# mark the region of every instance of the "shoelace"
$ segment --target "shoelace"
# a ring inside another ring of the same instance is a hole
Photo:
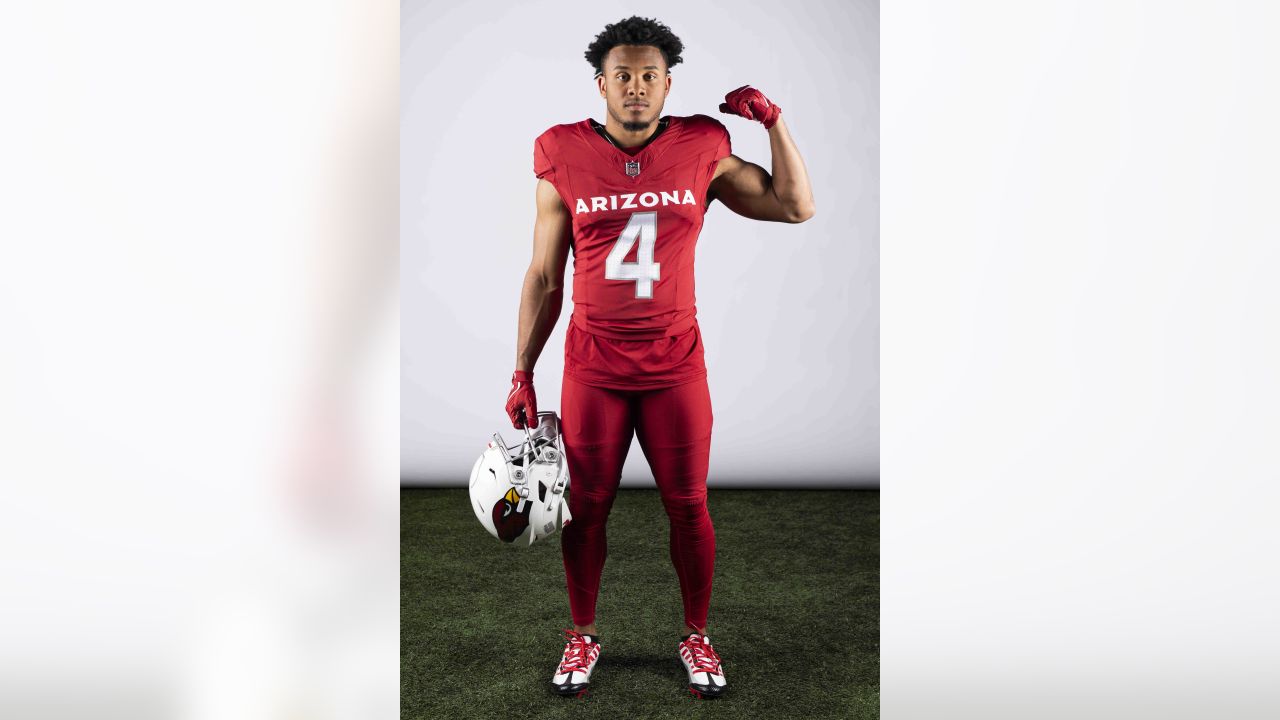
[[[582,634],[571,630],[563,630],[568,641],[559,670],[563,673],[574,672],[586,672],[589,665],[589,652],[590,644]]]
[[[691,658],[691,663],[695,672],[719,672],[720,662],[718,655],[710,645],[704,643],[702,636],[694,634],[681,644],[689,651]]]

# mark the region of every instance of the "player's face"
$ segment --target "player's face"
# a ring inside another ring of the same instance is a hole
[[[662,108],[670,88],[671,79],[661,52],[654,46],[623,45],[614,48],[605,56],[603,64],[603,76],[597,79],[601,96],[605,99],[609,114],[628,131],[637,132],[647,128],[660,117]]]

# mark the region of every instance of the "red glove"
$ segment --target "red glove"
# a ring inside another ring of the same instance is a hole
[[[719,110],[724,113],[738,115],[747,119],[760,121],[766,129],[771,129],[776,122],[781,113],[781,108],[773,103],[759,91],[749,86],[743,86],[725,95],[725,103],[719,104]]]
[[[533,428],[537,426],[537,414],[536,397],[533,384],[533,372],[515,371],[512,380],[512,387],[506,402],[506,412],[516,429]]]

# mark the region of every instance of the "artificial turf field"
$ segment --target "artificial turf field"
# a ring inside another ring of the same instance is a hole
[[[810,491],[711,490],[709,504],[718,542],[708,632],[724,664],[728,690],[719,700],[697,700],[687,690],[687,678],[676,652],[682,607],[676,575],[669,559],[667,521],[656,490],[620,490],[608,524],[609,551],[597,607],[602,653],[591,679],[591,696],[581,699],[555,697],[547,686],[565,643],[559,629],[571,627],[558,536],[523,549],[505,545],[488,535],[470,511],[466,489],[401,489],[401,717],[405,719],[500,718],[876,718],[879,706],[878,625],[878,492],[862,490]]]

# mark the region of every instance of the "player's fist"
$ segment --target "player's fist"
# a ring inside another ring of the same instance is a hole
[[[772,128],[781,113],[781,108],[773,103],[758,90],[749,86],[743,86],[726,94],[725,102],[719,105],[719,110],[724,113],[737,115],[747,119],[761,122],[767,130]]]
[[[533,384],[533,372],[515,371],[512,380],[512,387],[507,399],[505,409],[515,428],[522,429],[526,427],[533,428],[537,426],[537,414],[536,397]]]

